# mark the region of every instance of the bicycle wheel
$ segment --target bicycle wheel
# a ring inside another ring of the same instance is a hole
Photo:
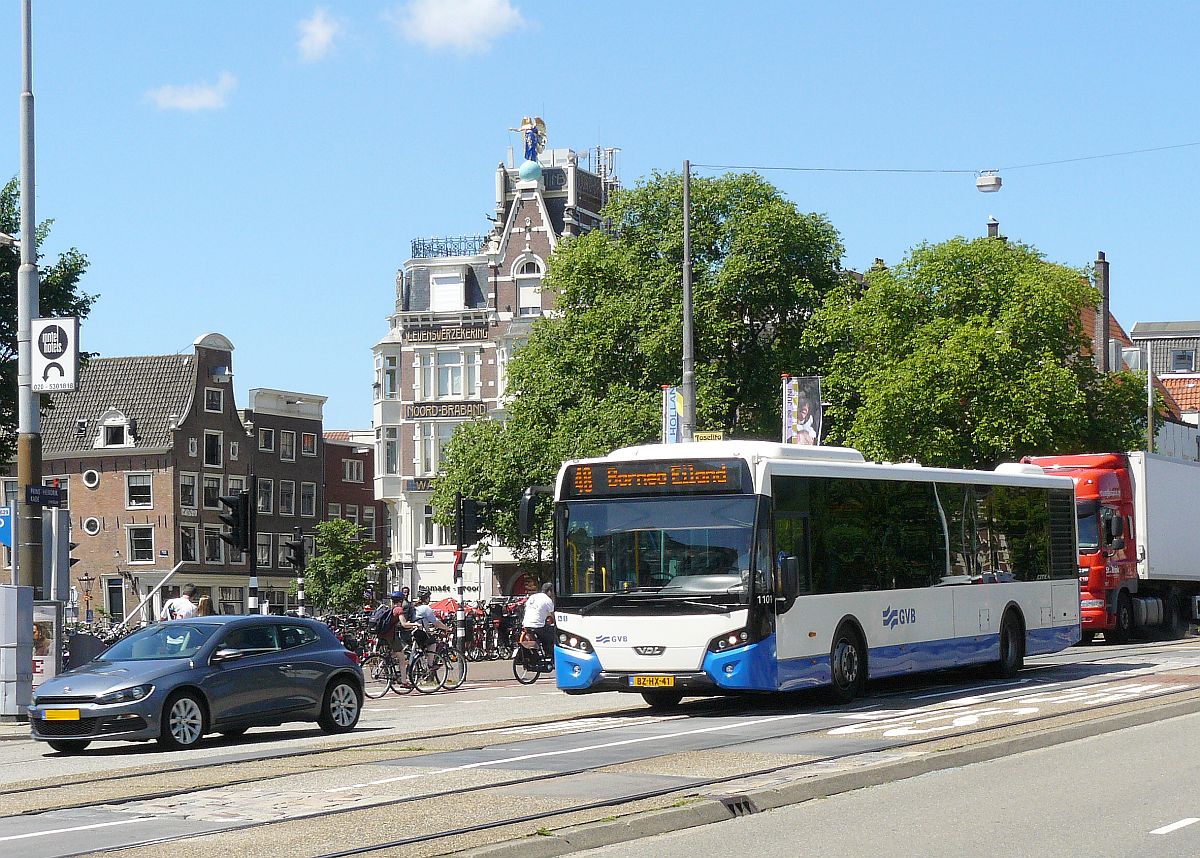
[[[368,657],[361,663],[364,676],[364,695],[371,699],[378,699],[388,692],[391,681],[392,672],[390,663],[381,655],[376,654]]]
[[[526,685],[534,683],[539,677],[541,673],[541,661],[537,652],[524,647],[519,647],[513,661],[513,673],[518,682]]]
[[[423,653],[416,657],[410,665],[409,676],[412,685],[420,692],[424,694],[434,693],[442,687],[446,679],[446,669],[444,664],[438,659]]]
[[[468,670],[467,660],[464,654],[450,647],[443,656],[446,672],[444,687],[450,690],[458,688],[465,680]]]
[[[401,662],[398,660],[393,662],[392,669],[390,687],[393,692],[398,695],[405,695],[411,693],[414,687],[411,678],[410,673]]]

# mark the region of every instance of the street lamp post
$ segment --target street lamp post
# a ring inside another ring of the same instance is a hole
[[[691,203],[691,184],[690,161],[685,159],[683,167],[683,250],[682,295],[683,334],[682,353],[682,388],[684,407],[681,423],[681,441],[691,442],[694,436],[696,416],[696,399],[693,340],[691,234],[690,229]]]
[[[84,621],[88,623],[92,622],[92,612],[90,606],[90,594],[92,585],[95,579],[86,571],[79,577],[78,582],[82,590],[84,598]]]

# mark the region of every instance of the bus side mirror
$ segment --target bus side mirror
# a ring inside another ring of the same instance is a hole
[[[781,571],[782,575],[782,592],[778,594],[786,598],[794,598],[800,593],[800,582],[799,559],[794,556],[787,556],[783,558]]]
[[[518,532],[520,536],[525,537],[532,536],[534,527],[533,518],[533,509],[539,494],[550,494],[553,487],[538,485],[528,487],[524,492],[520,500],[518,512]]]

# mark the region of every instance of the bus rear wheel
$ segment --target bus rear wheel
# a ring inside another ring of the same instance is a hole
[[[848,702],[861,695],[865,687],[866,675],[866,664],[865,649],[857,632],[849,623],[843,623],[834,635],[830,656],[831,678],[831,694],[836,702]]]
[[[996,677],[1004,679],[1012,678],[1023,666],[1025,643],[1021,624],[1013,610],[1009,610],[1003,617],[999,639],[999,657],[993,668],[993,673]]]

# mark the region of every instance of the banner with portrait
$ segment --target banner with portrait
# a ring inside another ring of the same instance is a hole
[[[782,439],[784,443],[815,446],[820,445],[822,417],[822,408],[819,376],[795,377],[784,375],[782,381]]]

